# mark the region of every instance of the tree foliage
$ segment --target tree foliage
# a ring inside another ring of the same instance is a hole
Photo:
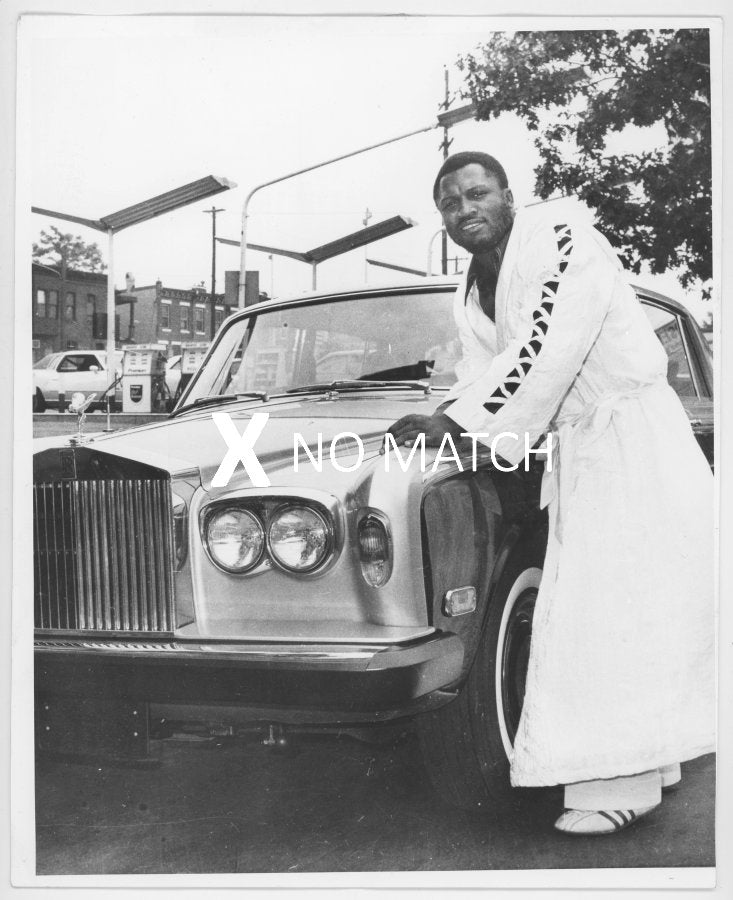
[[[55,226],[50,226],[49,231],[41,230],[39,241],[33,243],[32,261],[58,266],[62,269],[69,268],[89,272],[105,272],[106,266],[102,260],[100,248],[96,243],[87,243],[78,235],[74,236],[70,233],[64,233]]]
[[[543,199],[558,195],[575,195],[594,209],[600,230],[608,236],[626,265],[637,274],[645,261],[654,274],[674,269],[684,287],[700,286],[709,297],[712,272],[710,69],[708,30],[578,31],[498,33],[458,62],[466,77],[465,94],[477,104],[479,120],[510,112],[517,114],[536,135],[535,142],[541,161],[535,172],[537,195]],[[630,125],[666,130],[667,141],[652,149],[615,153],[608,149],[607,140]]]

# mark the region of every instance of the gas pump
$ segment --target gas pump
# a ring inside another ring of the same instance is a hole
[[[124,413],[142,413],[165,412],[167,395],[165,384],[166,347],[162,344],[145,344],[125,346],[122,367],[122,409]]]
[[[181,377],[177,392],[177,397],[179,397],[193,376],[198,370],[201,365],[209,347],[209,342],[190,342],[181,344]]]

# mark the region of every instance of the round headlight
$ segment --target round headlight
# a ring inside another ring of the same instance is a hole
[[[209,517],[206,527],[206,540],[209,553],[216,564],[229,572],[238,573],[244,572],[254,567],[260,560],[264,547],[264,533],[261,523],[255,515],[244,509],[228,507],[216,511]]]
[[[274,514],[268,530],[268,541],[270,552],[274,560],[284,568],[294,572],[306,572],[314,570],[323,562],[329,552],[330,530],[325,518],[312,508],[299,506],[286,508]]]

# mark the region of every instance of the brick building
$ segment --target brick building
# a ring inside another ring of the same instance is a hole
[[[208,341],[211,336],[211,297],[204,287],[185,289],[165,287],[160,280],[153,285],[132,288],[130,292],[135,299],[134,310],[134,335],[137,343],[166,343],[169,356],[181,353],[181,343]],[[216,294],[215,325],[217,329],[229,311],[224,302],[224,294]]]
[[[107,321],[107,276],[103,273],[93,273],[70,269],[65,270],[44,264],[32,263],[32,317],[33,363],[49,353],[69,349],[105,349]],[[117,344],[135,342],[134,323],[135,315],[130,312],[134,307],[135,298],[125,291],[116,291],[116,338]]]
[[[181,353],[181,343],[210,341],[212,333],[212,312],[211,295],[203,285],[187,289],[165,287],[159,279],[154,285],[135,287],[128,283],[127,294],[135,299],[135,304],[129,308],[134,311],[134,321],[132,325],[136,343],[164,343],[169,356]],[[225,294],[216,294],[214,309],[214,331],[218,330],[223,321],[237,306],[236,285],[238,273],[228,273],[226,281],[227,287]],[[248,302],[255,302],[259,299],[266,299],[266,295],[259,295],[258,272],[247,272]],[[123,314],[120,327],[125,330],[127,320]]]
[[[33,363],[50,353],[70,349],[106,349],[107,329],[107,275],[68,269],[63,273],[59,268],[33,262],[32,271],[33,314],[32,319]],[[166,343],[169,356],[181,353],[181,343],[208,341],[211,337],[211,298],[203,285],[189,289],[167,288],[159,280],[153,285],[136,288],[132,277],[128,273],[126,290],[116,290],[116,347],[131,343]],[[214,325],[217,330],[224,319],[237,306],[236,285],[238,274],[227,272],[226,293],[216,295]],[[248,304],[267,298],[260,294],[258,273],[247,272]]]

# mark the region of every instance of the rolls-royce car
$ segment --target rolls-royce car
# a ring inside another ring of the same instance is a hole
[[[388,426],[406,413],[430,414],[447,396],[461,351],[451,312],[456,280],[426,279],[409,286],[369,288],[270,301],[238,311],[224,323],[199,370],[167,418],[128,431],[38,440],[34,458],[35,676],[38,751],[110,756],[141,761],[155,757],[157,741],[180,730],[236,737],[260,728],[273,740],[301,729],[386,729],[397,723],[416,732],[429,778],[443,798],[462,807],[501,802],[510,795],[507,758],[521,711],[534,605],[546,546],[546,519],[538,504],[542,461],[507,472],[485,448],[396,448],[384,440]],[[668,377],[689,413],[692,426],[712,465],[712,369],[708,347],[686,308],[665,297],[639,289],[639,299],[669,357]]]

